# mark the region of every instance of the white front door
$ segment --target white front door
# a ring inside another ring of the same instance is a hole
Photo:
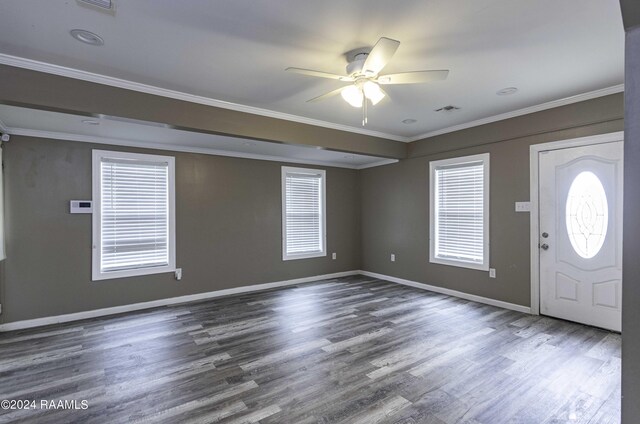
[[[539,177],[540,313],[616,331],[621,331],[622,265],[623,142],[619,141],[608,143],[539,152]]]

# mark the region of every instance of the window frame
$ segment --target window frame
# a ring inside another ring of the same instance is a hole
[[[306,168],[282,166],[281,173],[281,193],[282,209],[281,213],[282,223],[282,257],[283,261],[321,257],[327,257],[327,237],[326,214],[326,171],[321,169]],[[322,248],[320,252],[296,254],[287,254],[286,219],[286,177],[288,173],[299,173],[320,176],[321,181],[320,200],[321,205],[320,212],[322,216],[321,223],[322,228],[321,233],[321,238]]]
[[[490,217],[490,153],[479,154],[434,161],[430,161],[429,165],[430,169],[430,211],[429,258],[430,263],[452,266],[484,271],[489,271],[490,265],[490,233],[489,229]],[[483,259],[482,263],[476,263],[449,258],[444,258],[436,256],[436,203],[437,199],[436,194],[436,171],[441,168],[452,166],[476,163],[483,163]]]
[[[173,272],[176,270],[176,236],[175,213],[175,157],[169,156],[93,149],[92,154],[92,191],[93,203],[92,226],[92,281],[96,281]],[[163,266],[134,268],[124,270],[101,272],[101,229],[102,219],[101,190],[101,163],[103,158],[127,160],[145,162],[167,162],[168,166],[168,251],[168,264]]]

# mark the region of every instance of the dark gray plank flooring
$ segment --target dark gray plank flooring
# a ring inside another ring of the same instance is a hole
[[[159,422],[164,423],[455,423],[478,424],[523,423],[620,423],[620,335],[547,317],[531,316],[365,277],[357,276],[296,286],[23,331],[0,334],[0,399],[55,400],[87,400],[87,410],[0,410],[0,422],[71,423]]]

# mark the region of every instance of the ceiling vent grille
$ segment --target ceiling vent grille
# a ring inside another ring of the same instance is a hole
[[[113,4],[112,0],[76,0],[79,4],[88,6],[98,8],[103,10],[112,12],[114,8],[114,4]]]
[[[451,113],[455,111],[460,110],[460,107],[455,106],[451,105],[448,105],[435,110],[436,112],[440,112]]]

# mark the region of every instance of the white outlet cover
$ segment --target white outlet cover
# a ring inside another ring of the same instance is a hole
[[[527,201],[523,202],[515,202],[515,211],[518,212],[530,212],[531,210],[531,202]]]

